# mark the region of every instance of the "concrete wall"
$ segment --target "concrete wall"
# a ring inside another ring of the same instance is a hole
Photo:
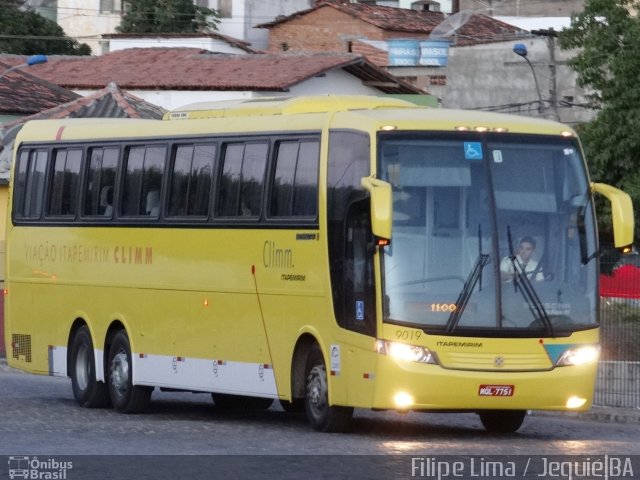
[[[103,53],[100,35],[110,33],[115,33],[115,28],[120,24],[121,18],[119,13],[100,13],[100,0],[58,0],[57,21],[68,37],[85,37],[83,38],[77,38],[79,42],[88,44],[91,48],[94,55],[99,55]]]
[[[534,1],[528,0],[460,0],[460,10],[469,9],[481,13],[493,15],[529,15],[552,16],[569,16],[573,13],[582,11],[584,8],[585,0],[538,0]]]
[[[556,90],[558,101],[558,117],[547,101],[542,115],[538,110],[539,100],[531,68],[523,58],[513,53],[512,48],[515,43],[523,43],[527,46],[529,59],[536,73],[542,98],[549,101],[552,95],[551,58],[546,38],[537,38],[525,40],[495,43],[466,47],[450,47],[447,67],[393,67],[388,70],[398,77],[415,77],[417,84],[439,98],[443,108],[479,109],[553,118],[571,124],[590,120],[595,115],[594,111],[574,106],[586,102],[585,91],[576,85],[576,73],[565,63],[574,53],[555,49],[556,81]]]
[[[200,48],[213,52],[235,54],[247,54],[245,50],[235,47],[227,42],[208,37],[161,38],[155,38],[151,37],[145,38],[131,38],[109,39],[107,51],[111,52],[131,48],[150,48],[154,47],[175,48]]]

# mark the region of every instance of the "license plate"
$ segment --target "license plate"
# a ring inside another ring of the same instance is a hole
[[[478,392],[479,396],[512,396],[514,391],[514,385],[480,385]]]

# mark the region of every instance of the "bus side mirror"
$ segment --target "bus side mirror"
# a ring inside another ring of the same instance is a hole
[[[626,193],[616,188],[606,184],[591,182],[591,188],[592,192],[596,192],[606,197],[609,201],[611,205],[612,216],[614,235],[614,244],[616,248],[625,249],[630,248],[634,239],[634,224],[633,207],[630,196]]]
[[[377,244],[382,245],[388,244],[391,238],[392,224],[392,189],[391,184],[372,177],[362,177],[361,184],[370,194],[372,232],[376,238]]]

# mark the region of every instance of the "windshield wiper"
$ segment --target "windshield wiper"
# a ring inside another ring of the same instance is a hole
[[[462,290],[456,300],[455,304],[456,308],[451,314],[445,327],[446,333],[452,333],[458,324],[462,314],[466,307],[476,285],[479,280],[479,289],[482,290],[482,272],[484,268],[490,261],[490,254],[482,254],[482,242],[481,229],[479,224],[478,233],[478,241],[479,253],[475,263],[463,286]]]
[[[545,326],[552,337],[554,336],[553,326],[544,306],[530,280],[525,269],[525,266],[520,263],[513,251],[513,246],[511,233],[509,225],[507,227],[507,232],[510,255],[508,257],[512,264],[514,278],[513,279],[514,289],[521,292],[526,302],[529,309],[536,320],[540,320]]]

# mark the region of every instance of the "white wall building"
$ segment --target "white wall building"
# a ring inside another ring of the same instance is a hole
[[[267,48],[268,38],[268,30],[252,28],[255,25],[271,21],[281,15],[288,15],[311,7],[315,0],[194,0],[197,5],[217,9],[221,14],[221,21],[218,26],[218,33],[251,43],[252,48],[260,50]],[[107,52],[107,44],[100,35],[116,33],[116,27],[121,23],[122,0],[57,0],[57,21],[67,35],[89,45],[94,55],[100,55]]]

